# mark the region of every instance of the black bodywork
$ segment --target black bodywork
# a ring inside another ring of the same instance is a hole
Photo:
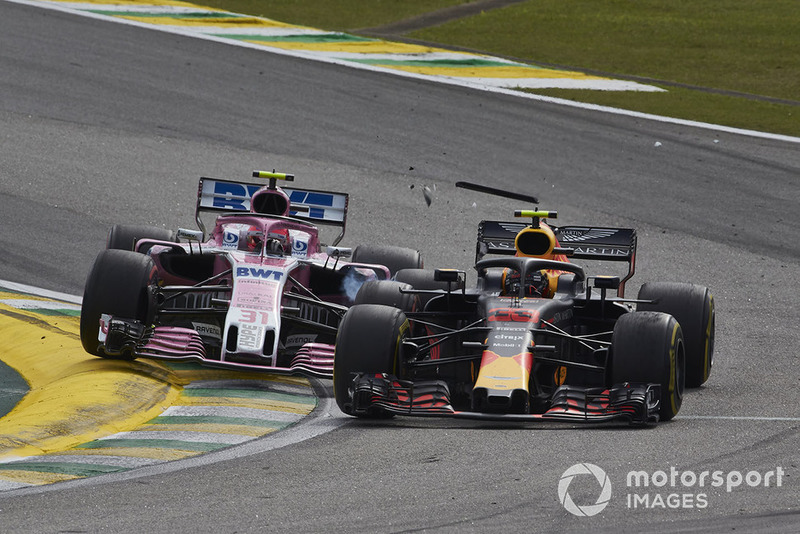
[[[713,359],[715,321],[714,300],[707,287],[681,282],[643,283],[635,300],[625,296],[626,285],[635,272],[637,237],[635,229],[591,226],[550,226],[547,221],[558,217],[556,212],[536,210],[515,211],[515,216],[529,221],[482,221],[478,227],[475,264],[477,283],[467,290],[465,271],[409,269],[397,272],[393,281],[367,282],[344,317],[337,336],[333,376],[335,400],[344,413],[360,417],[384,417],[398,414],[509,420],[553,420],[573,422],[625,421],[637,425],[673,419],[682,404],[684,387],[699,387],[708,379]],[[459,181],[455,186],[536,204],[535,197]],[[592,264],[598,271],[617,274],[588,275],[581,264]]]
[[[404,312],[410,323],[409,333],[400,345],[397,374],[362,373],[353,381],[351,414],[366,414],[378,408],[389,413],[517,420],[544,419],[601,422],[620,418],[638,424],[658,421],[661,385],[652,383],[612,383],[610,351],[614,326],[621,315],[632,312],[631,301],[624,298],[624,285],[633,273],[637,237],[634,229],[583,227],[553,228],[557,242],[571,244],[556,251],[577,258],[627,262],[629,268],[625,277],[588,277],[578,264],[531,257],[516,257],[515,238],[528,225],[517,222],[483,221],[479,227],[476,256],[477,288],[464,289],[465,272],[437,271],[436,278],[441,282],[449,280],[447,289],[429,290],[402,289],[419,297],[420,309]],[[527,283],[543,273],[558,277],[552,296],[532,295]],[[491,373],[491,364],[502,361],[497,373]],[[487,253],[504,256],[483,259]]]

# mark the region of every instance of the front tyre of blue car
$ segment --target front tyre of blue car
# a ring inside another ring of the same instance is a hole
[[[392,414],[377,406],[355,407],[353,395],[353,380],[357,373],[365,375],[389,374],[397,376],[401,373],[400,366],[400,348],[409,328],[407,319],[402,310],[389,306],[374,304],[359,304],[349,308],[340,325],[336,343],[333,376],[334,395],[338,406],[344,413],[360,417],[375,418],[391,417]]]
[[[616,323],[613,331],[610,360],[610,384],[631,383],[647,383],[660,385],[661,391],[659,416],[662,421],[670,420],[677,415],[682,403],[685,384],[685,361],[684,340],[680,324],[670,315],[659,312],[644,311],[625,314]]]

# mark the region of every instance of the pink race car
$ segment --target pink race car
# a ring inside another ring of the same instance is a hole
[[[419,251],[391,246],[357,246],[355,250],[337,246],[344,234],[349,197],[343,193],[277,187],[277,180],[293,181],[293,175],[256,171],[252,176],[269,180],[266,185],[200,178],[196,215],[199,230],[178,229],[177,233],[162,228],[115,225],[110,231],[106,249],[98,255],[86,281],[79,332],[84,349],[95,356],[130,360],[139,357],[196,361],[213,366],[331,378],[335,340],[341,320],[365,281],[390,279],[398,270],[423,266]],[[319,226],[332,226],[340,230],[330,246],[321,244]],[[213,230],[208,235],[201,219],[201,212],[218,212]]]

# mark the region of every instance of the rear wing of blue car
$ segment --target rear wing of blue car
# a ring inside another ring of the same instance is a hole
[[[336,226],[342,229],[333,244],[336,245],[344,236],[349,199],[349,195],[345,193],[287,187],[280,187],[290,199],[289,216],[315,224]],[[263,187],[264,183],[260,184],[203,177],[199,180],[196,213],[196,222],[205,235],[206,230],[200,218],[200,212],[249,212],[251,207],[251,199],[254,193]]]
[[[635,260],[637,244],[636,230],[631,228],[567,226],[559,227],[551,226],[557,240],[559,248],[555,252],[564,254],[570,258],[592,260],[623,262],[628,263],[628,272],[620,283],[620,296],[624,293],[625,282],[631,278],[635,271]],[[483,221],[479,224],[476,252],[476,262],[488,254],[512,255],[516,254],[515,241],[517,234],[529,225],[521,222]]]

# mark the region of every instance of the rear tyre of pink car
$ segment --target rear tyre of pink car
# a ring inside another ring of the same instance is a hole
[[[107,239],[107,249],[115,249],[133,251],[137,241],[141,239],[153,239],[162,241],[175,242],[176,236],[174,231],[163,228],[141,225],[122,225],[116,224],[110,230]],[[143,253],[147,250],[139,250]]]
[[[352,261],[359,263],[373,264],[382,265],[388,268],[392,277],[400,270],[403,269],[421,268],[423,264],[422,258],[420,252],[412,249],[392,246],[380,245],[358,245],[353,252]]]

